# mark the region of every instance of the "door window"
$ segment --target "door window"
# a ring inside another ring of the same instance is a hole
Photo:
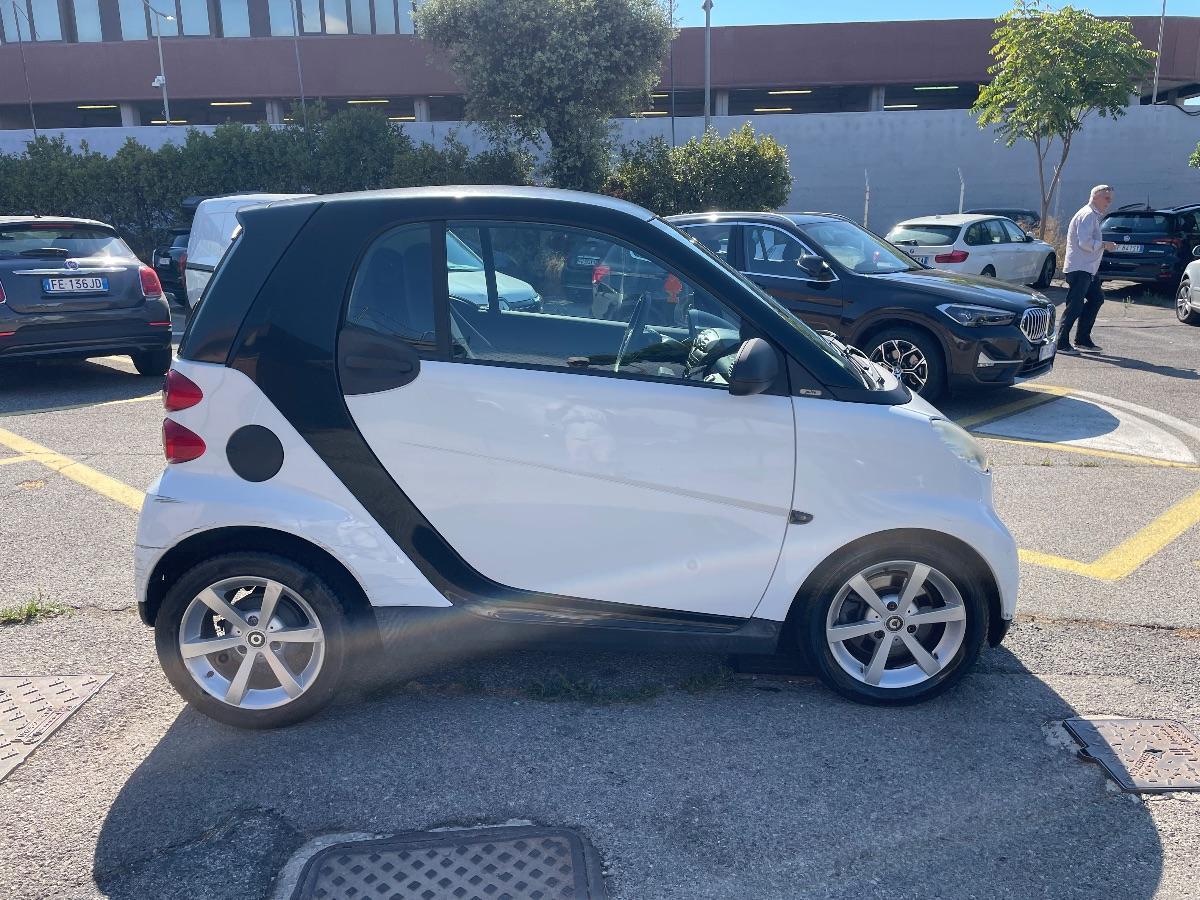
[[[346,316],[346,324],[383,336],[402,339],[420,350],[432,351],[436,347],[430,231],[427,225],[411,225],[394,229],[377,238],[364,255],[354,279]]]
[[[1001,224],[1000,220],[993,219],[982,223],[986,226],[987,232],[987,242],[994,244],[1002,244],[1009,243],[1009,238]]]
[[[1025,243],[1026,236],[1015,223],[1007,220],[997,220],[1007,234],[1010,242],[1015,243]]]
[[[964,238],[965,243],[970,246],[979,246],[990,242],[990,236],[986,230],[982,222],[972,223],[967,229]]]
[[[746,225],[742,229],[747,272],[752,274],[803,279],[812,281],[833,280],[833,274],[821,258],[794,236],[772,226]]]
[[[741,318],[722,303],[643,252],[599,233],[561,226],[499,223],[449,222],[447,228],[447,270],[453,353],[456,361],[497,363],[564,370],[581,374],[611,374],[724,386],[741,341]]]
[[[729,245],[733,225],[723,223],[715,223],[713,224],[689,225],[682,228],[686,233],[698,240],[700,244],[724,261],[729,262]]]

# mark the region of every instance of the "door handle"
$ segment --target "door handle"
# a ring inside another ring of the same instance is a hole
[[[414,366],[411,361],[392,357],[357,355],[351,354],[344,358],[343,363],[347,368],[403,374],[414,372]]]

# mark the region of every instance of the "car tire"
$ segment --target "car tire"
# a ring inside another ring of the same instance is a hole
[[[155,620],[155,643],[159,661],[170,683],[184,699],[210,718],[236,727],[262,729],[288,726],[314,715],[334,697],[342,682],[348,625],[345,607],[333,590],[313,571],[289,559],[268,553],[235,552],[208,559],[185,572],[167,592]],[[268,601],[268,593],[277,585],[276,600],[265,628],[260,628],[257,616]],[[195,648],[208,641],[214,649],[201,655]],[[287,641],[270,640],[288,633]],[[228,616],[240,615],[240,624]]]
[[[1200,325],[1200,310],[1193,306],[1189,297],[1191,289],[1190,282],[1187,278],[1183,278],[1176,293],[1176,313],[1178,320],[1182,323],[1192,325]]]
[[[1056,270],[1056,258],[1054,254],[1049,254],[1044,261],[1038,280],[1033,283],[1033,287],[1040,289],[1044,289],[1050,287]]]
[[[996,271],[992,265],[987,265],[981,273],[981,277],[996,278]]]
[[[131,354],[131,359],[135,368],[140,375],[147,376],[164,376],[172,364],[172,348],[168,346],[157,350],[143,351]]]
[[[894,370],[899,361],[905,385],[925,399],[931,402],[944,396],[947,387],[946,370],[942,349],[935,338],[920,330],[901,326],[893,326],[874,333],[866,343],[869,348],[868,355],[872,360]],[[909,348],[914,348],[923,361],[923,366],[909,355]]]
[[[927,541],[898,539],[864,545],[824,570],[800,599],[796,639],[822,681],[841,696],[859,703],[890,706],[908,705],[931,699],[956,684],[975,663],[987,635],[988,610],[982,587],[960,553]],[[860,578],[875,592],[874,602],[883,612],[877,612],[855,590]],[[905,597],[905,586],[916,576],[922,579],[914,597]],[[833,629],[843,627],[851,637],[840,637]],[[909,647],[923,649],[923,663]]]

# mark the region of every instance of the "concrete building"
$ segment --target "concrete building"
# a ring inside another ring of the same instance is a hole
[[[281,123],[301,93],[331,106],[366,105],[383,110],[395,121],[454,121],[462,118],[462,90],[435,50],[412,34],[412,0],[15,0],[0,3],[0,129],[29,129],[31,103],[39,128],[166,125],[160,90],[151,83],[159,71],[156,30],[160,28],[173,124],[212,125],[226,120]],[[994,23],[984,19],[937,21],[719,27],[712,34],[713,115],[734,117],[873,111],[894,113],[969,107],[987,76]],[[646,118],[703,116],[703,29],[687,28],[675,39],[673,71],[666,65]],[[1200,18],[1167,17],[1164,36],[1159,97],[1170,103],[1200,93]],[[1133,18],[1134,31],[1145,46],[1157,46],[1159,19]]]

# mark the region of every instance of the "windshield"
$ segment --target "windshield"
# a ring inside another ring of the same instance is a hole
[[[452,231],[447,231],[447,268],[451,271],[483,271],[484,267],[482,260],[459,238]]]
[[[67,258],[118,257],[131,259],[134,255],[127,245],[111,231],[101,226],[84,225],[65,223],[35,223],[0,227],[0,258],[10,258],[23,256],[50,256]]]
[[[859,274],[888,274],[897,272],[918,270],[922,268],[919,264],[896,248],[862,228],[848,221],[831,219],[822,221],[806,222],[800,225],[802,232],[849,270]]]
[[[895,227],[887,234],[887,239],[890,243],[902,246],[945,246],[953,244],[961,231],[959,226],[928,224],[908,224]]]
[[[654,218],[653,224],[663,227],[674,236],[701,250],[708,258],[714,261],[751,291],[766,305],[778,313],[781,320],[848,378],[847,385],[874,387],[870,380],[832,344],[800,320],[775,299],[727,263],[724,259],[688,233],[676,228],[659,218]]]

